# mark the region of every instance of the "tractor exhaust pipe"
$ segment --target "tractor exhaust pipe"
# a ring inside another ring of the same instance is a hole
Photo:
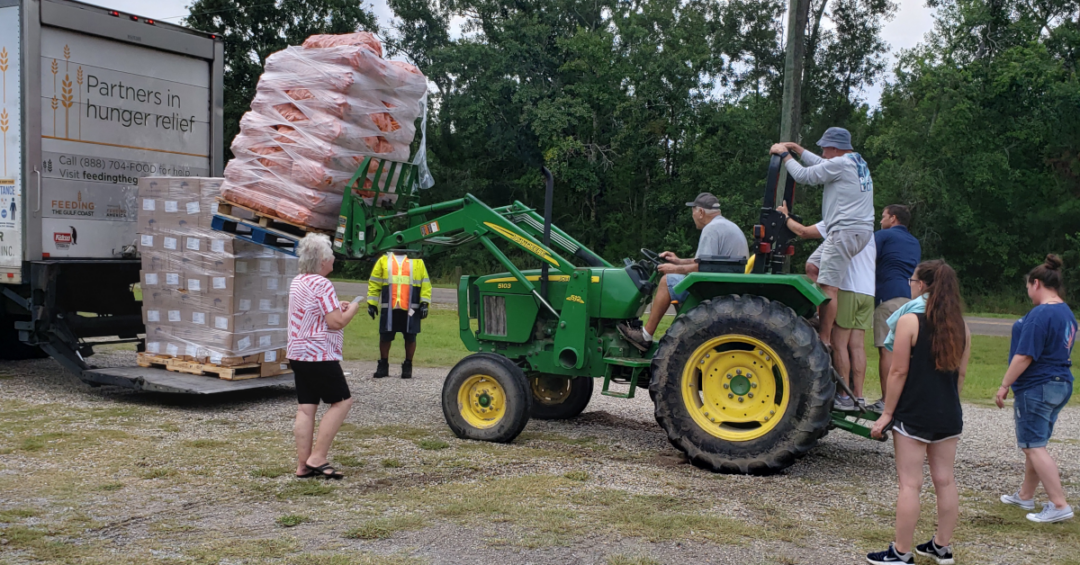
[[[547,168],[542,166],[541,172],[545,179],[545,186],[544,217],[542,243],[545,248],[550,248],[550,236],[552,221],[553,193],[553,177],[551,173]],[[548,285],[549,265],[543,264],[541,270],[541,278],[540,293],[543,300],[548,300]]]

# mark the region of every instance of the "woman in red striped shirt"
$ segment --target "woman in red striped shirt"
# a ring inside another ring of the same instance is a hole
[[[289,328],[287,354],[293,368],[299,406],[294,427],[297,455],[296,477],[301,478],[318,477],[340,480],[343,476],[328,463],[328,451],[353,402],[341,365],[344,328],[358,312],[356,304],[339,301],[332,283],[325,277],[333,270],[334,258],[329,238],[325,235],[310,233],[298,245],[299,275],[291,282],[289,300]],[[331,405],[320,422],[318,435],[313,444],[315,417],[320,401]]]

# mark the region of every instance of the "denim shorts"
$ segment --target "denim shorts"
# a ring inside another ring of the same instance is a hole
[[[1056,376],[1053,380],[1016,393],[1014,403],[1014,413],[1018,446],[1022,449],[1042,448],[1046,446],[1052,434],[1054,425],[1061,410],[1068,402],[1072,393],[1072,382]]]
[[[678,293],[675,292],[674,288],[685,279],[686,275],[680,274],[668,274],[666,277],[666,282],[670,296],[672,302],[681,306],[689,296],[689,291]]]

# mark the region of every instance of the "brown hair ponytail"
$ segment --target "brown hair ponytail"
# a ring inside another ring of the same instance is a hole
[[[1044,263],[1031,270],[1026,277],[1026,282],[1029,284],[1037,280],[1041,283],[1043,287],[1053,290],[1063,297],[1064,293],[1064,282],[1061,270],[1063,263],[1059,256],[1052,254],[1048,254],[1045,259]]]
[[[936,370],[950,372],[958,370],[964,352],[966,341],[966,332],[963,318],[958,278],[954,269],[942,260],[934,260],[920,263],[916,269],[915,273],[919,280],[926,284],[929,295],[926,306],[927,325],[933,336],[931,349]]]

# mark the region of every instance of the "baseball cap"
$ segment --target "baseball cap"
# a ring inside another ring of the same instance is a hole
[[[816,144],[820,147],[830,147],[843,150],[853,150],[851,143],[851,136],[849,131],[843,128],[837,127],[831,127],[826,130],[821,138]]]
[[[692,207],[698,207],[707,210],[720,210],[720,205],[718,199],[713,194],[706,192],[702,192],[691,202],[687,202],[686,205]]]

